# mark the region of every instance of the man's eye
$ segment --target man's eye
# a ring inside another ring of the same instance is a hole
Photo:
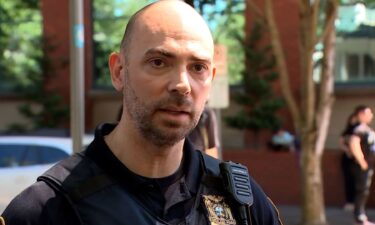
[[[204,72],[207,68],[205,65],[201,64],[196,64],[193,66],[193,70],[196,72]]]
[[[160,68],[165,66],[165,64],[163,60],[159,59],[154,59],[150,61],[151,65],[154,67]]]

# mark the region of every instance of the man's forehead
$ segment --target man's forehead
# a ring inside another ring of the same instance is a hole
[[[154,33],[163,32],[167,34],[199,33],[203,37],[212,41],[212,36],[210,31],[206,23],[202,17],[191,7],[185,3],[178,1],[165,0],[156,3],[152,5],[139,14],[138,18],[136,21],[136,28],[140,31],[142,36],[142,31],[149,31],[154,34]]]
[[[195,52],[200,55],[204,55],[207,57],[213,57],[214,49],[214,45],[211,36],[206,35],[202,35],[200,31],[190,29],[186,29],[186,27],[180,27],[164,26],[161,24],[155,24],[149,25],[144,23],[143,26],[137,26],[133,35],[133,40],[137,40],[138,46],[134,45],[131,47],[142,51],[147,51],[160,53],[163,51],[167,52],[170,51],[178,51],[183,49],[188,50]],[[154,51],[156,50],[160,52]]]

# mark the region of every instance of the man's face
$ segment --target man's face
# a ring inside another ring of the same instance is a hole
[[[131,121],[144,138],[159,146],[171,146],[184,138],[196,125],[205,104],[213,76],[213,67],[212,63],[213,55],[212,44],[209,39],[192,27],[185,27],[178,23],[182,21],[175,21],[178,25],[172,23],[168,20],[155,23],[150,19],[149,23],[137,27],[134,32],[130,50],[124,64],[124,99],[127,121]]]

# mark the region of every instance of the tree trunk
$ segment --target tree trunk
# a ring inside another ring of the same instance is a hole
[[[302,221],[304,225],[321,225],[326,224],[326,221],[324,209],[324,198],[322,174],[321,161],[325,143],[328,131],[333,102],[334,78],[333,72],[334,68],[334,59],[335,51],[334,47],[336,36],[334,25],[334,18],[336,18],[337,8],[337,3],[335,0],[327,7],[326,14],[326,31],[323,37],[324,51],[323,49],[324,56],[322,60],[321,80],[319,87],[319,101],[315,121],[316,130],[314,133],[308,134],[303,139],[302,147],[304,148],[302,155],[303,165],[302,172],[303,214]],[[317,136],[313,135],[316,132]]]
[[[316,131],[302,134],[302,146],[303,151],[301,153],[302,166],[301,170],[302,170],[301,176],[302,198],[303,202],[302,207],[302,225],[326,225],[326,218],[324,208],[323,182],[322,178],[321,161],[321,156],[316,152],[315,148],[316,138],[316,133],[314,132]]]
[[[317,25],[321,1],[317,0],[313,1],[299,0],[300,30],[300,61],[302,77],[301,88],[301,107],[297,104],[289,86],[289,76],[284,51],[282,47],[273,11],[272,0],[265,0],[265,17],[271,38],[271,42],[279,71],[281,86],[285,99],[291,112],[296,130],[301,138],[301,166],[302,208],[302,225],[327,225],[326,220],[324,202],[323,183],[321,163],[323,152],[329,126],[329,122],[333,103],[333,90],[334,78],[333,74],[334,62],[334,52],[335,32],[334,21],[337,14],[338,0],[329,0],[326,8],[325,15],[324,31],[320,38],[322,39],[317,38]],[[315,50],[315,46],[319,41],[323,41],[324,47],[324,55],[320,82],[318,91],[316,90],[317,86],[313,79],[313,63],[312,56]],[[252,0],[246,0],[252,9],[257,7]],[[257,15],[263,16],[258,12]]]

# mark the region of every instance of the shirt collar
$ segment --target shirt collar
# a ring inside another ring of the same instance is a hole
[[[127,187],[136,190],[141,187],[149,187],[151,184],[149,179],[145,179],[135,174],[126,167],[111,151],[104,140],[104,136],[110,133],[115,128],[117,124],[110,124],[106,123],[98,126],[95,131],[95,139],[87,148],[86,155],[99,165],[104,171],[112,177],[120,182],[125,182]],[[189,140],[185,139],[183,150],[184,152],[184,169],[183,167],[184,175],[184,179],[180,180],[180,182],[184,182],[191,193],[197,193],[202,169],[201,167],[199,155],[194,148],[192,144]]]

